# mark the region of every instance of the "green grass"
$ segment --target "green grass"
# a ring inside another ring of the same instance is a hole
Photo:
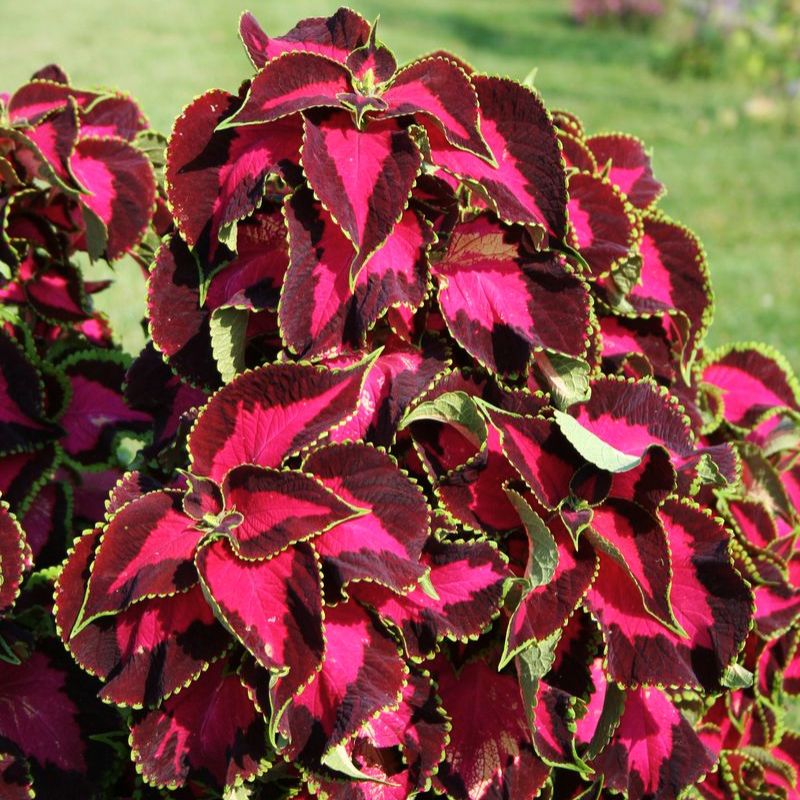
[[[435,48],[452,49],[479,69],[522,78],[537,66],[536,82],[548,105],[577,111],[591,131],[621,130],[642,136],[653,150],[656,172],[670,189],[662,207],[697,232],[709,253],[718,309],[709,339],[714,345],[733,340],[762,340],[782,348],[797,369],[800,365],[800,146],[797,136],[775,124],[753,123],[738,113],[749,91],[735,80],[668,80],[652,69],[654,54],[662,44],[662,32],[647,34],[610,29],[579,29],[570,23],[560,0],[407,0],[391,3],[362,0],[358,9],[368,17],[381,16],[381,34],[403,61]],[[250,70],[235,33],[240,6],[231,0],[120,0],[116,2],[33,0],[23,3],[4,0],[0,36],[0,87],[12,89],[43,63],[55,60],[67,68],[76,83],[117,85],[137,95],[154,125],[166,131],[183,105],[212,85],[234,90]],[[281,33],[303,16],[331,13],[334,2],[301,1],[250,7],[270,32]],[[141,283],[136,275],[119,287],[110,302],[124,306],[128,320],[136,320]]]

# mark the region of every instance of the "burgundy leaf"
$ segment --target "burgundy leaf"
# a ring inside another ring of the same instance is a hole
[[[247,12],[240,18],[240,35],[250,58],[256,68],[261,68],[269,61],[283,53],[295,51],[307,51],[324,55],[344,64],[350,52],[366,44],[370,35],[370,24],[355,12],[347,8],[340,8],[329,18],[320,17],[304,19],[282,37],[268,37],[251,13]]]
[[[235,510],[244,517],[233,533],[231,540],[237,554],[246,559],[270,558],[293,544],[321,534],[348,521],[359,514],[358,510],[344,501],[315,477],[293,470],[282,471],[246,464],[234,468],[227,473],[221,486],[227,507]]]
[[[50,79],[36,79],[22,86],[10,97],[7,106],[10,121],[17,123],[23,121],[33,125],[51,112],[66,107],[70,98],[74,99],[79,108],[83,108],[90,104],[99,96],[95,93],[76,89],[67,85],[61,81],[54,81]]]
[[[298,112],[321,106],[337,107],[341,105],[338,95],[352,91],[349,70],[343,65],[318,54],[310,52],[288,52],[271,60],[258,73],[253,80],[247,97],[242,106],[233,117],[226,121],[225,127],[271,122]]]
[[[87,671],[106,681],[98,694],[103,700],[124,706],[147,707],[156,705],[200,676],[209,664],[219,659],[230,646],[230,635],[218,622],[204,597],[200,585],[172,597],[143,600],[114,616],[100,618],[91,623],[68,641],[68,649],[78,663]],[[69,576],[59,582],[64,592],[72,582]]]
[[[305,365],[287,364],[273,364],[239,376],[213,396],[199,417],[189,439],[188,447],[194,473],[219,482],[230,468],[247,462],[275,468],[288,456],[310,446],[356,411],[362,383],[371,364],[368,359],[346,369],[332,370]]]
[[[586,142],[601,169],[610,164],[609,179],[620,188],[637,208],[646,209],[653,205],[664,192],[664,186],[654,177],[648,156],[641,141],[632,136],[620,134],[606,134],[589,137]]]
[[[285,206],[289,235],[290,266],[286,276],[279,315],[283,337],[293,351],[306,356],[362,345],[367,332],[388,307],[401,304],[415,308],[422,302],[427,288],[427,249],[433,239],[433,233],[412,210],[407,210],[382,246],[368,261],[357,277],[353,291],[350,286],[350,266],[356,255],[353,245],[320,204],[314,202],[309,191],[294,193]],[[313,292],[313,302],[307,302],[308,292]]]
[[[142,238],[153,216],[156,196],[156,185],[152,166],[144,153],[124,140],[114,137],[92,137],[81,137],[70,158],[70,169],[75,178],[90,194],[82,196],[82,201],[105,225],[108,232],[107,256],[109,260],[115,260],[132,249]]]
[[[430,528],[429,510],[422,493],[398,468],[392,457],[365,444],[350,443],[332,445],[316,450],[303,463],[304,470],[313,474],[340,498],[354,508],[362,510],[361,514],[326,531],[314,539],[314,547],[321,560],[326,589],[338,592],[351,581],[370,580],[400,591],[413,586],[425,571],[420,556]]]
[[[421,659],[435,651],[437,643],[446,638],[462,640],[477,636],[488,626],[499,610],[505,581],[510,576],[504,561],[495,548],[484,542],[456,544],[444,543],[431,537],[426,545],[423,564],[430,568],[428,579],[436,595],[436,599],[417,586],[405,595],[398,595],[371,582],[350,589],[353,596],[373,607],[382,618],[394,624],[401,631],[407,654],[412,658]]]
[[[591,278],[605,277],[631,255],[639,242],[641,231],[637,218],[623,196],[611,183],[590,173],[579,172],[570,176],[568,182],[569,199],[568,208],[569,222],[575,245],[589,265]]]
[[[353,600],[326,609],[325,627],[327,647],[321,668],[303,690],[291,701],[279,720],[279,729],[290,741],[283,754],[303,764],[317,764],[325,754],[355,734],[361,726],[383,710],[396,707],[407,681],[407,670],[394,641],[368,612]],[[278,699],[276,713],[280,714],[283,708],[282,700],[289,696],[284,678],[276,683],[275,695]]]
[[[168,197],[178,228],[190,246],[200,245],[212,255],[216,254],[220,229],[246,217],[254,211],[262,201],[265,182],[270,173],[281,173],[296,162],[301,144],[302,128],[299,118],[289,118],[262,126],[232,128],[216,131],[217,126],[239,107],[240,100],[224,91],[212,89],[187,106],[176,122],[167,150],[166,184]]]
[[[315,194],[354,245],[356,254],[350,266],[349,275],[352,284],[367,260],[385,241],[402,215],[421,164],[421,157],[409,134],[394,120],[370,122],[363,131],[355,127],[349,113],[337,111],[326,115],[306,118],[302,157],[303,168]]]
[[[732,345],[713,355],[702,371],[702,379],[721,392],[725,420],[740,429],[753,428],[762,418],[778,409],[800,410],[800,390],[791,369],[779,354],[766,346]]]
[[[434,778],[434,787],[456,800],[493,800],[506,797],[516,800],[535,800],[551,771],[534,752],[517,681],[513,675],[499,674],[493,666],[481,660],[468,663],[456,674],[450,664],[440,657],[434,674],[444,710],[451,718],[452,728],[445,758]]]
[[[551,581],[524,593],[508,624],[506,640],[506,656],[510,657],[531,643],[541,641],[565,626],[591,586],[597,573],[598,560],[590,544],[582,539],[576,549],[564,530],[558,532],[557,523],[551,523],[557,530],[558,563]]]
[[[110,137],[118,137],[127,141],[133,141],[137,134],[148,129],[147,121],[137,103],[130,97],[123,95],[116,95],[99,99],[80,113],[80,126],[81,136]]]
[[[564,172],[555,129],[540,98],[532,91],[509,79],[475,75],[471,79],[478,96],[480,111],[480,131],[496,162],[496,167],[469,152],[454,149],[439,130],[427,125],[431,154],[434,163],[455,175],[477,185],[488,194],[499,216],[505,221],[540,225],[559,240],[563,239],[566,231],[566,212],[567,196]]]
[[[136,719],[132,727],[131,740],[134,761],[148,782],[158,786],[185,786],[189,780],[197,778],[209,779],[221,789],[251,778],[261,771],[260,761],[267,757],[265,721],[252,702],[245,687],[237,674],[228,672],[225,660],[214,665],[193,684],[167,700],[157,709],[148,711]]]
[[[737,652],[747,633],[752,606],[750,592],[731,564],[727,551],[728,534],[720,523],[691,503],[669,500],[659,512],[668,538],[672,560],[672,581],[670,596],[674,617],[688,637],[681,637],[667,629],[646,612],[643,602],[627,588],[623,568],[605,555],[601,556],[600,573],[588,596],[588,607],[601,624],[608,643],[608,672],[616,682],[629,685],[633,683],[683,685],[713,689],[718,686],[723,671]]]
[[[692,726],[661,690],[654,688],[642,688],[626,692],[625,708],[620,724],[610,743],[594,762],[595,767],[611,790],[627,793],[630,800],[643,800],[647,797],[662,800],[676,800],[686,788],[695,784],[715,764],[715,756],[703,744]]]
[[[176,373],[194,385],[209,387],[218,385],[220,378],[212,356],[209,321],[210,314],[199,306],[200,275],[195,257],[180,236],[173,234],[159,249],[151,269],[147,286],[147,302],[149,325],[154,346],[159,350]]]
[[[434,266],[439,282],[439,303],[453,337],[471,354],[493,371],[505,374],[524,372],[533,350],[545,348],[580,357],[585,352],[589,317],[589,296],[584,284],[555,262],[532,263],[523,265],[518,246],[512,240],[513,233],[484,215],[472,221],[458,226],[453,233],[445,257]]]
[[[0,503],[0,613],[13,606],[19,592],[25,563],[25,552],[26,544],[25,533],[15,518],[4,503]]]
[[[401,116],[421,114],[431,118],[437,124],[449,143],[454,146],[491,161],[493,156],[479,130],[478,97],[468,77],[457,64],[443,57],[426,57],[413,62],[397,72],[381,96],[389,108],[384,116]]]
[[[216,610],[227,626],[265,668],[288,673],[283,681],[292,692],[305,683],[320,665],[325,649],[322,627],[322,602],[319,569],[312,549],[307,543],[300,543],[265,561],[244,561],[238,558],[226,539],[218,539],[203,547],[198,553],[197,566],[207,593],[213,600]]]
[[[137,601],[147,597],[171,595],[189,588],[198,581],[193,563],[194,551],[203,534],[195,525],[195,521],[183,513],[181,493],[176,491],[156,491],[145,495],[121,507],[108,523],[96,556],[82,614],[84,623],[96,616],[121,611]]]
[[[69,403],[59,420],[68,433],[60,441],[69,458],[84,466],[107,464],[112,458],[117,437],[124,432],[144,432],[152,425],[152,417],[148,414],[132,409],[126,404],[122,390],[126,369],[126,361],[113,351],[82,351],[69,356],[59,365],[70,384]]]

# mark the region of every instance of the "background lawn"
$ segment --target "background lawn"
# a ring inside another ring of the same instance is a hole
[[[773,123],[754,123],[737,112],[750,92],[733,80],[669,80],[653,71],[653,58],[663,41],[657,29],[651,34],[611,29],[577,29],[566,16],[566,0],[410,0],[396,2],[352,1],[370,19],[380,14],[382,36],[403,61],[436,48],[452,49],[479,69],[522,78],[537,66],[536,84],[550,107],[566,107],[582,116],[590,132],[618,130],[640,135],[654,151],[656,173],[670,189],[661,206],[700,235],[709,254],[718,306],[711,344],[750,339],[766,341],[783,349],[798,370],[800,360],[800,135]],[[174,116],[196,95],[216,85],[233,91],[251,71],[235,32],[241,7],[236,0],[70,0],[28,0],[24,4],[0,0],[0,89],[13,89],[42,64],[58,60],[78,85],[113,84],[137,95],[154,126],[168,133]],[[300,17],[332,13],[335,2],[296,0],[290,3],[265,3],[250,7],[270,33],[282,34]],[[141,314],[141,280],[130,270],[103,305],[119,304],[126,310],[125,345],[132,350],[142,339],[136,323]]]

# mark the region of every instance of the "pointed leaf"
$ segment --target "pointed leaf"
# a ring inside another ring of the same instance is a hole
[[[296,163],[301,144],[302,128],[299,118],[288,118],[264,126],[233,128],[216,132],[216,127],[239,107],[240,100],[224,91],[212,89],[187,106],[176,122],[167,150],[166,185],[168,198],[179,229],[190,246],[200,245],[212,255],[217,251],[219,231],[225,226],[249,216],[258,206],[262,200],[266,178],[272,173],[280,173]]]
[[[103,138],[86,136],[79,140],[70,159],[70,169],[75,178],[90,194],[82,196],[82,202],[103,221],[108,231],[107,257],[111,260],[115,260],[133,248],[143,236],[153,216],[156,194],[156,185],[152,167],[146,156],[138,149],[124,140],[113,137]]]
[[[800,390],[790,367],[777,352],[766,346],[732,345],[714,354],[703,370],[703,380],[721,391],[725,419],[732,425],[746,429],[754,427],[760,419],[778,409],[800,410]]]
[[[364,444],[350,443],[330,446],[315,450],[302,466],[351,507],[363,510],[359,515],[332,528],[315,538],[314,547],[321,559],[326,590],[340,591],[351,581],[368,579],[401,591],[415,584],[425,569],[419,560],[430,529],[429,511],[421,491],[398,468],[390,456]]]
[[[508,571],[501,555],[487,543],[442,543],[431,537],[426,546],[423,563],[430,568],[429,583],[437,596],[433,597],[419,586],[401,597],[374,584],[366,583],[351,589],[351,595],[373,607],[382,618],[390,621],[401,631],[407,652],[411,658],[420,659],[435,651],[438,642],[445,638],[460,640],[478,636],[490,623],[498,612]]]
[[[437,124],[449,143],[455,147],[489,160],[493,157],[479,130],[478,97],[469,78],[457,64],[442,57],[426,57],[413,62],[398,71],[381,96],[389,108],[384,116],[401,116],[422,114],[431,118]]]
[[[350,268],[351,284],[371,254],[383,244],[402,215],[421,164],[421,157],[408,133],[394,120],[370,122],[364,131],[356,129],[349,113],[335,111],[327,116],[306,117],[302,159],[304,171],[314,193],[354,245],[356,254]]]
[[[567,195],[560,151],[555,129],[540,98],[533,92],[513,80],[487,76],[473,75],[471,79],[478,96],[480,111],[480,131],[497,163],[496,167],[469,152],[454,149],[440,131],[427,124],[431,155],[434,163],[457,176],[479,185],[488,195],[501,218],[506,221],[540,225],[559,240],[565,236]]]
[[[604,777],[606,786],[613,790],[627,792],[630,800],[643,800],[651,797],[666,800],[676,800],[684,789],[695,784],[715,764],[715,757],[703,744],[690,723],[660,690],[655,688],[644,688],[627,692],[625,709],[620,725],[610,743],[594,762],[595,768]]]
[[[214,665],[192,685],[164,702],[160,708],[147,712],[135,720],[130,733],[134,762],[149,783],[159,786],[184,786],[190,779],[198,777],[210,778],[216,787],[223,788],[251,778],[262,770],[261,761],[268,756],[264,719],[253,704],[238,675],[227,673],[225,660]]]
[[[468,352],[493,371],[504,374],[524,372],[534,349],[549,348],[575,357],[585,353],[589,298],[585,286],[554,261],[523,265],[523,256],[513,239],[514,233],[484,215],[473,221],[459,225],[452,234],[446,256],[434,266],[439,282],[439,304],[452,335]]]
[[[194,551],[203,534],[195,526],[195,521],[183,513],[181,492],[172,491],[156,491],[145,495],[123,506],[111,519],[104,533],[94,564],[79,625],[99,615],[117,612],[148,596],[167,596],[184,590],[196,583],[197,577],[193,564]]]
[[[243,520],[233,533],[231,541],[237,554],[246,559],[270,558],[293,544],[320,534],[359,515],[359,511],[311,476],[294,470],[283,471],[246,464],[230,470],[226,475],[222,485],[226,506],[242,515]]]
[[[231,545],[223,538],[202,547],[197,556],[197,565],[205,590],[226,625],[265,668],[287,674],[284,682],[293,691],[304,684],[319,666],[325,647],[322,629],[322,602],[319,570],[312,550],[308,544],[300,543],[265,561],[243,561],[236,556]]]
[[[344,66],[321,55],[310,52],[288,52],[273,59],[260,70],[252,81],[247,97],[239,110],[224,123],[224,127],[271,122],[294,113],[322,106],[337,107],[341,105],[338,95],[352,91],[349,70]]]
[[[269,467],[277,467],[284,458],[311,445],[356,411],[362,382],[372,362],[366,360],[346,369],[336,370],[293,364],[272,364],[239,376],[213,396],[200,415],[189,438],[188,447],[193,472],[219,482],[228,470],[243,463],[251,463]]]
[[[609,177],[628,197],[633,205],[640,209],[645,209],[653,205],[664,192],[664,187],[653,175],[649,156],[645,151],[641,141],[632,136],[620,134],[607,134],[589,137],[585,142],[591,150],[599,166],[603,168],[610,163]]]
[[[24,531],[4,503],[0,503],[0,613],[12,607],[19,593],[25,564],[25,555],[26,541]]]
[[[256,68],[261,68],[269,61],[285,52],[304,51],[319,53],[344,64],[350,52],[366,44],[370,35],[370,25],[362,16],[347,8],[340,8],[330,18],[320,17],[304,19],[282,37],[268,37],[258,23],[253,15],[248,12],[243,15],[240,21],[240,35],[251,60]]]

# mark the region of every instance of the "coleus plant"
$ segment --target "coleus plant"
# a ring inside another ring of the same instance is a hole
[[[177,119],[166,149],[164,196],[152,227],[163,239],[148,269],[147,317],[152,340],[128,369],[109,342],[72,322],[56,330],[36,306],[5,325],[3,434],[13,443],[4,491],[12,505],[2,565],[5,608],[28,569],[26,609],[37,606],[111,716],[78,724],[85,746],[109,751],[102,774],[86,759],[71,772],[117,796],[463,800],[558,798],[797,797],[797,673],[800,392],[787,364],[771,350],[745,344],[707,353],[704,342],[713,311],[707,263],[697,236],[657,208],[663,191],[641,141],[623,134],[589,135],[575,115],[547,109],[532,87],[478,73],[456,56],[439,52],[400,67],[367,20],[343,8],[331,17],[304,20],[282,37],[270,37],[245,13],[239,31],[256,73],[234,94],[215,88],[190,103]],[[48,567],[68,547],[62,566],[42,571],[24,560],[38,534],[23,489],[47,447],[59,454],[36,490],[56,498],[66,480],[86,490],[86,501],[39,563]],[[66,767],[22,738],[0,715],[0,748],[6,785],[47,793]],[[60,85],[63,104],[47,113],[85,125],[93,105]],[[113,457],[119,434],[146,430],[125,474]],[[77,249],[99,228],[84,210],[85,233],[66,238]],[[8,141],[34,140],[35,120]],[[53,608],[35,592],[56,583]],[[64,194],[73,216],[88,200]],[[69,178],[80,127],[64,163]],[[147,261],[152,236],[137,253]]]

